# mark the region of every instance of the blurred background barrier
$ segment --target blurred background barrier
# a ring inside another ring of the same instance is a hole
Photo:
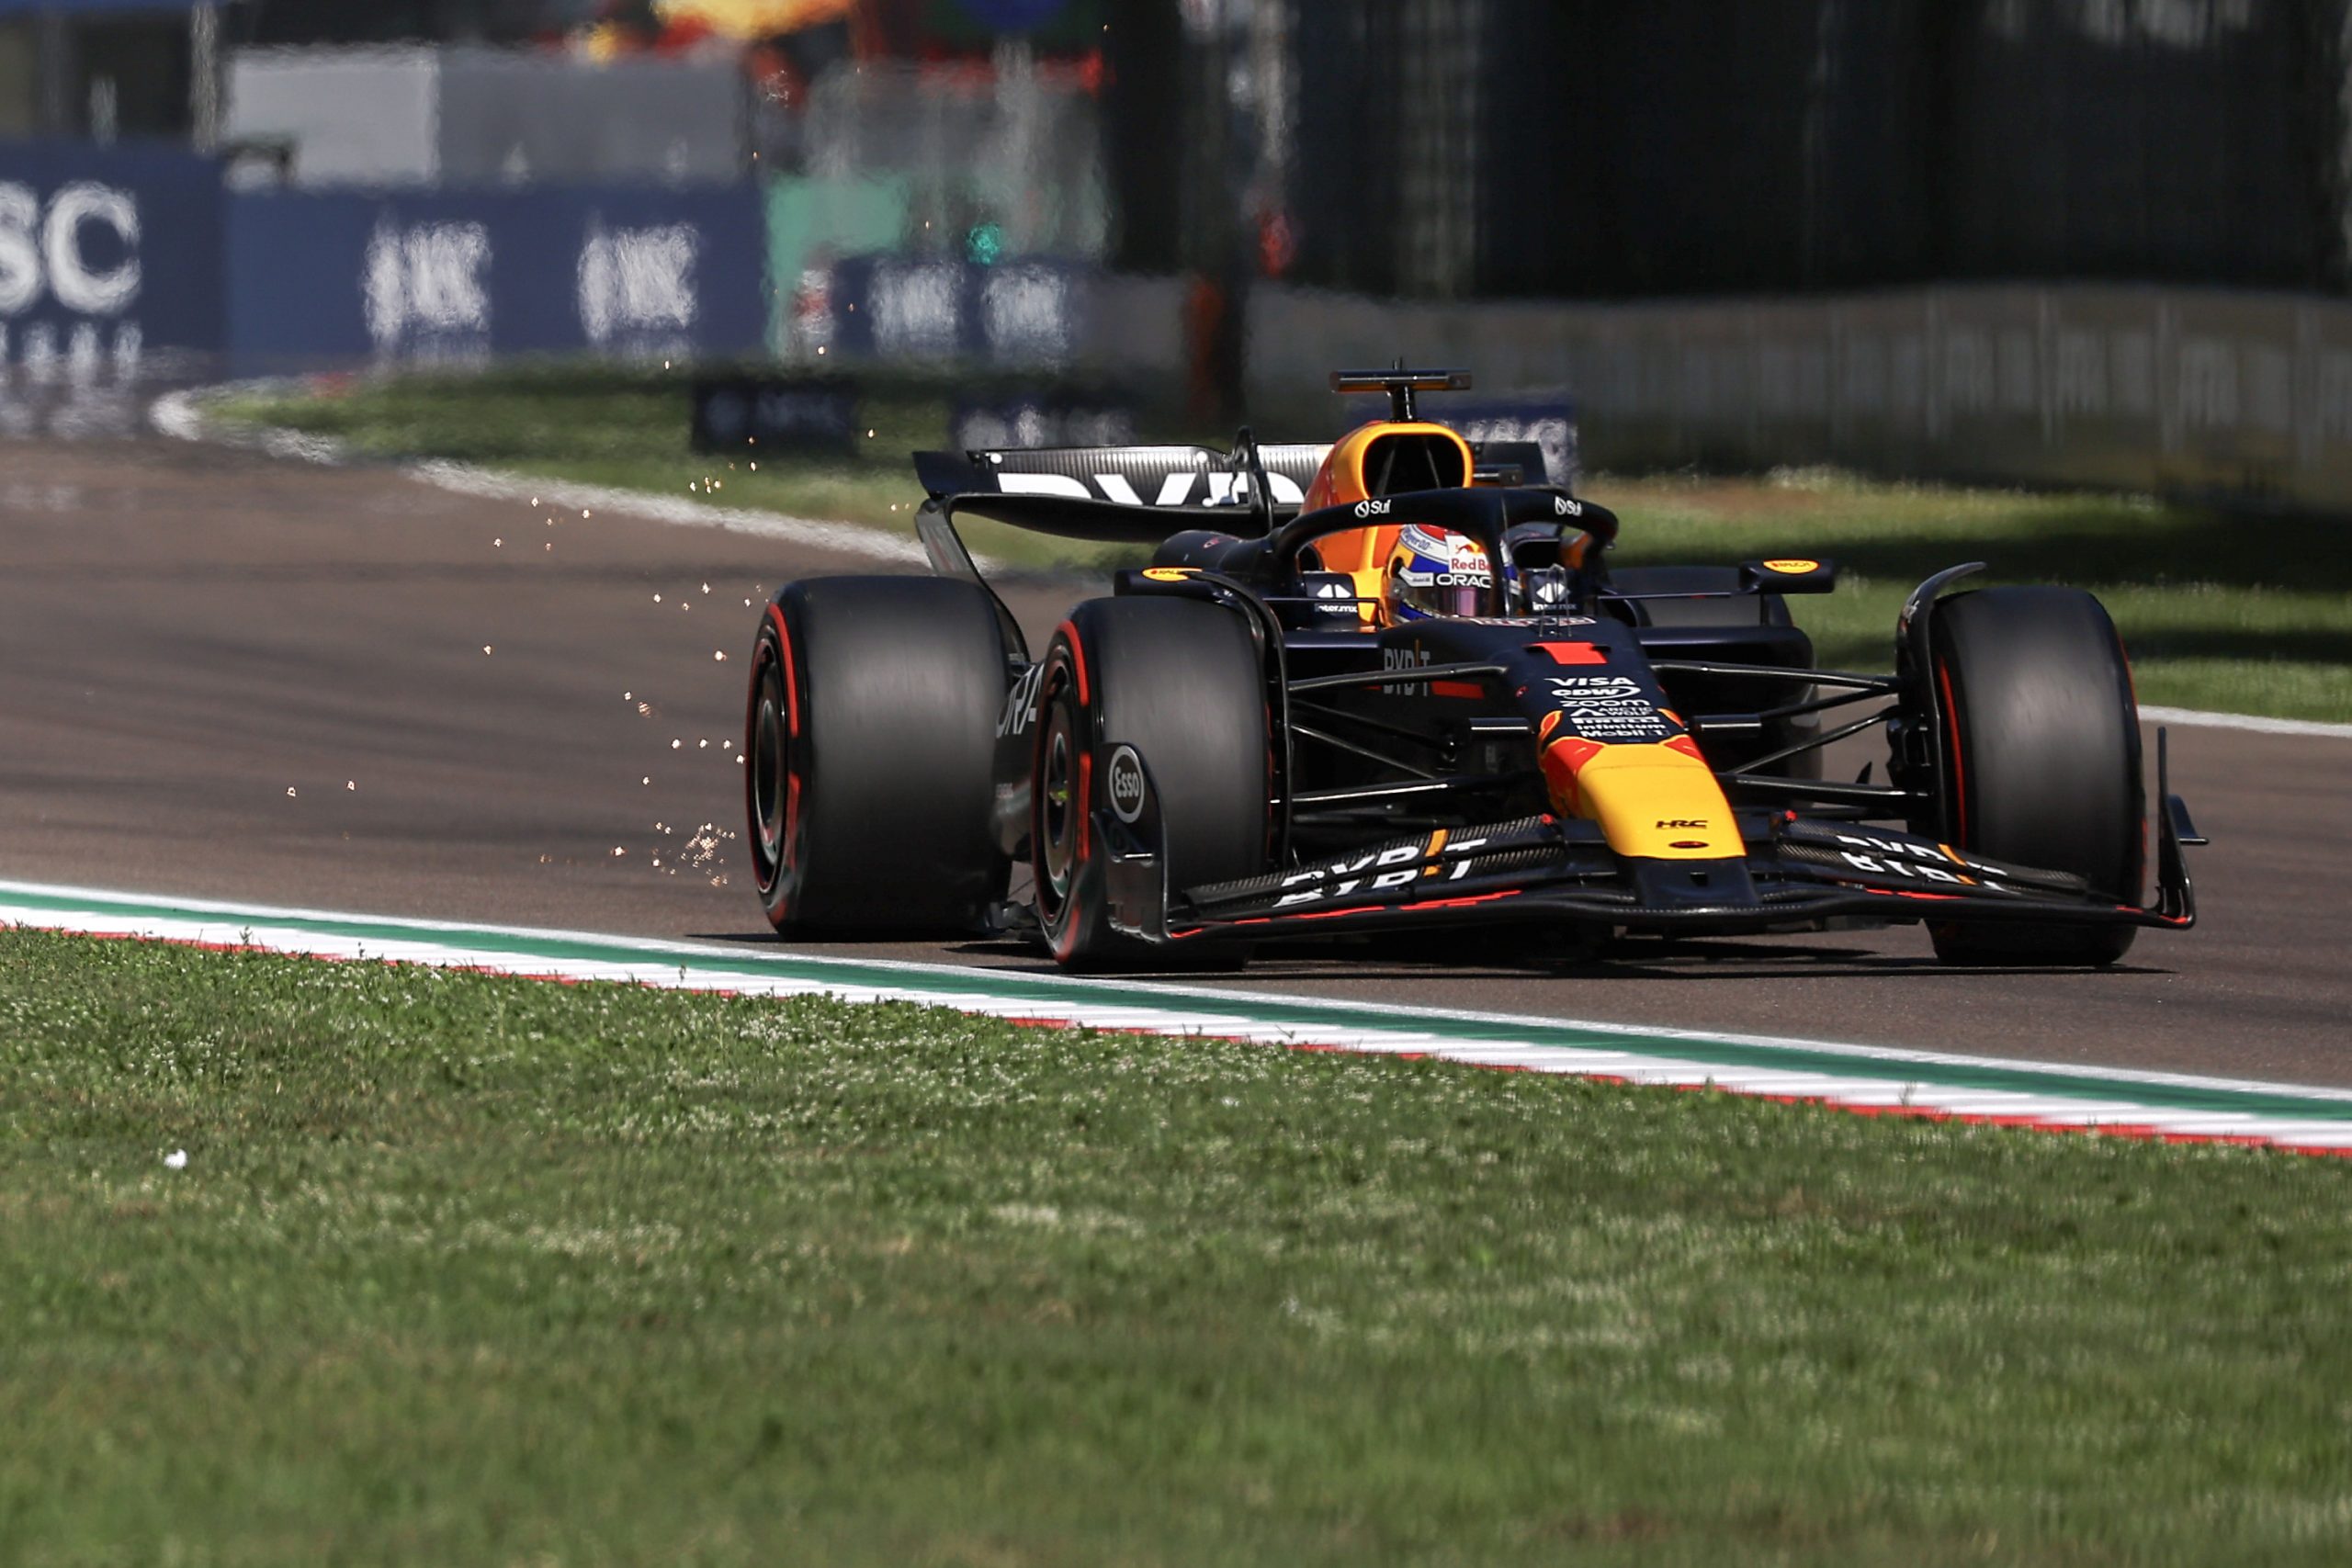
[[[500,186],[540,182],[729,185],[747,179],[752,171],[749,85],[733,60],[621,59],[588,70],[565,57],[477,47],[240,50],[229,56],[225,135],[232,144],[285,146],[285,177],[300,187]]]
[[[812,321],[806,330],[796,327],[796,318],[804,311],[812,317],[829,310],[831,266],[840,256],[889,252],[904,245],[912,210],[909,177],[898,174],[874,173],[830,179],[803,176],[773,177],[766,184],[769,274],[776,292],[771,342],[780,354],[793,355],[797,337],[805,337],[810,355],[824,323]]]
[[[811,175],[834,181],[890,171],[908,191],[910,246],[958,254],[983,265],[1001,256],[1041,255],[1100,261],[1107,249],[1112,220],[1102,152],[1100,70],[1084,60],[1054,62],[1018,47],[995,50],[987,60],[946,69],[931,62],[881,60],[831,73],[813,85],[786,157]]]
[[[0,388],[127,383],[155,373],[188,373],[212,362],[222,344],[220,206],[218,164],[182,149],[162,146],[101,148],[77,143],[0,143]]]
[[[784,355],[811,363],[825,355],[851,363],[1019,368],[1133,377],[1180,378],[1187,364],[1183,333],[1184,287],[1181,279],[1122,276],[1085,263],[1033,257],[985,265],[952,258],[899,253],[844,256],[827,267],[803,270]]]
[[[764,221],[755,187],[712,191],[553,186],[516,192],[401,194],[240,193],[227,203],[230,371],[245,376],[366,365],[479,365],[503,355],[583,355],[644,360],[736,357],[758,353],[765,340]]]
[[[1419,298],[1613,298],[1847,289],[1957,279],[2099,278],[2345,291],[2352,141],[2346,82],[2352,13],[2343,0],[1190,0],[1124,10],[1103,43],[1117,91],[1105,105],[1113,186],[1129,204],[1115,256],[1127,268],[1222,272],[1241,256],[1261,276],[1325,288]]]
[[[2019,483],[2199,492],[2222,498],[2352,512],[2352,303],[2307,296],[2089,285],[2060,287],[1951,287],[1816,299],[1629,304],[1407,304],[1300,288],[1260,288],[1250,296],[1250,406],[1295,420],[1329,418],[1321,378],[1329,367],[1392,356],[1475,367],[1481,393],[1566,388],[1582,419],[1583,459],[1600,468],[1693,466],[1740,468],[1825,462],[1887,473]]]
[[[779,452],[841,458],[855,452],[858,434],[858,389],[841,377],[786,378],[768,374],[695,375],[691,384],[690,446],[698,453],[761,457]]]
[[[797,371],[900,367],[1012,374],[1023,397],[975,389],[973,428],[1056,429],[1102,387],[1180,406],[1189,428],[1334,428],[1328,368],[1404,355],[1476,368],[1480,391],[1453,416],[1492,436],[1539,440],[1551,468],[1838,462],[1888,473],[2196,491],[2352,512],[2352,0],[0,0],[0,401],[29,386],[95,387],[152,376],[481,362],[514,353],[645,359],[770,357]]]

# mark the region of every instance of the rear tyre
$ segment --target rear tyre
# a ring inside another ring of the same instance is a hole
[[[747,815],[755,882],[769,920],[780,932],[800,935],[871,931],[962,932],[983,929],[990,903],[1003,897],[1010,865],[992,833],[995,727],[1008,691],[1009,662],[999,621],[987,593],[971,584],[944,579],[844,577],[794,581],[777,593],[763,615],[753,654],[745,736]]]
[[[1935,605],[1931,626],[1931,671],[1944,722],[1946,822],[1952,842],[1992,858],[2075,874],[2116,904],[2140,904],[2144,881],[2144,795],[2137,709],[2126,656],[2109,617],[2095,597],[2075,589],[2003,586],[1956,595]],[[2132,944],[2134,928],[2034,923],[1930,927],[1937,955],[1946,964],[2107,964],[2120,959]]]
[[[1125,742],[1136,748],[1152,775],[1163,828],[1168,886],[1171,891],[1261,874],[1268,869],[1270,750],[1261,668],[1247,626],[1236,613],[1196,600],[1142,598],[1087,601],[1058,628],[1046,656],[1034,772],[1031,841],[1038,915],[1048,946],[1064,967],[1171,965],[1190,959],[1114,931],[1108,921],[1104,882],[1091,818],[1099,790],[1091,761],[1100,747]]]

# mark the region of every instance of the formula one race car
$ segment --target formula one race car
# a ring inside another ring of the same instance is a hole
[[[1833,588],[1826,559],[1608,570],[1619,520],[1605,507],[1524,476],[1543,461],[1537,448],[1471,442],[1415,414],[1415,394],[1468,386],[1464,374],[1397,370],[1335,374],[1335,391],[1386,391],[1393,413],[1325,446],[1148,446],[921,453],[918,530],[937,576],[819,578],[786,584],[763,611],[752,670],[745,770],[756,880],[770,920],[783,932],[1028,931],[1065,966],[1167,966],[1286,938],[1484,922],[1551,929],[1565,940],[1614,932],[1715,934],[1818,929],[1828,919],[1926,923],[1944,962],[2102,964],[2120,957],[2140,926],[2188,928],[2195,916],[2181,846],[2200,842],[2156,752],[2155,901],[2142,905],[2148,849],[2140,727],[2126,657],[2105,610],[2086,592],[2044,586],[1946,592],[1977,565],[1956,566],[1918,585],[1898,619],[1892,675],[1819,671],[1787,600]],[[1069,538],[1157,546],[1150,562],[1072,610],[1037,659],[955,531],[975,513]],[[1822,748],[1883,725],[1887,782],[1823,779]],[[1031,867],[1029,897],[1006,900],[1014,863]]]

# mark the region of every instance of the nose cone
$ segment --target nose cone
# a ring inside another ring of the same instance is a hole
[[[1611,850],[1621,856],[1665,860],[1718,860],[1743,857],[1745,847],[1723,789],[1690,741],[1681,737],[1661,743],[1602,743],[1564,735],[1546,744],[1540,760],[1555,810],[1599,822]]]

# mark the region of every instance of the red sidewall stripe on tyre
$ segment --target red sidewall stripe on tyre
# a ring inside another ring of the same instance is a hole
[[[1962,758],[1958,708],[1954,701],[1948,662],[1939,660],[1935,668],[1943,705],[1943,716],[1952,770],[1951,797],[1953,808],[1952,843],[1962,848],[1968,847],[1964,763]]]

